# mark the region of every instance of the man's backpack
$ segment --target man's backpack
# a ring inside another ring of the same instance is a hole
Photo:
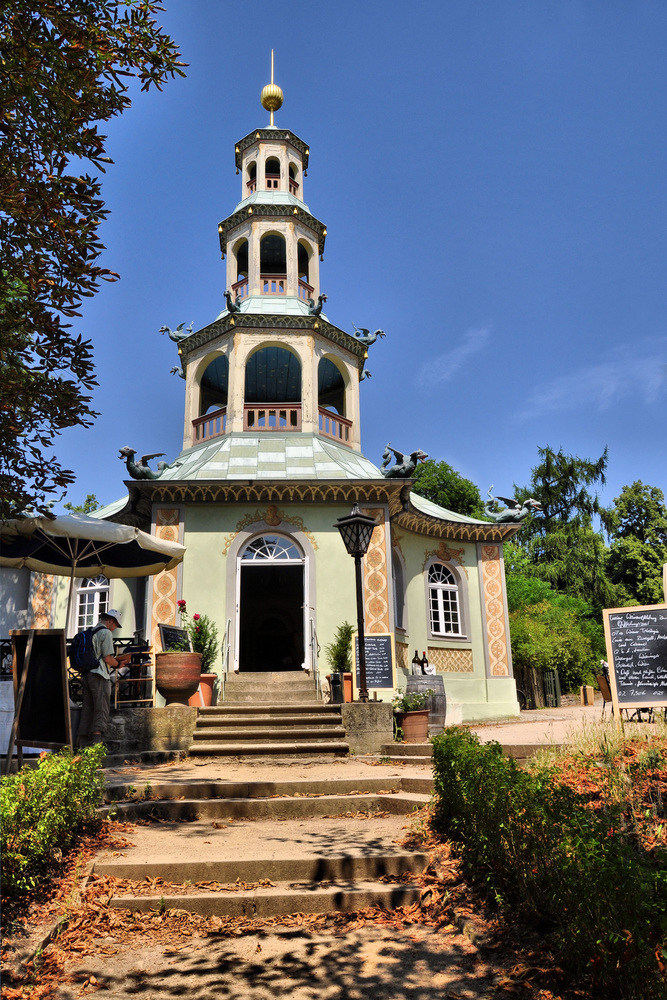
[[[85,674],[99,666],[99,660],[93,645],[93,635],[107,626],[100,624],[92,628],[88,628],[74,636],[71,641],[69,657],[71,668],[78,673]]]

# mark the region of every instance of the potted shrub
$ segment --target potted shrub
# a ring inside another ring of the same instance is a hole
[[[351,645],[354,626],[347,622],[343,622],[336,630],[333,642],[325,647],[325,653],[332,672],[326,677],[330,681],[333,702],[352,702],[352,652]]]
[[[423,692],[399,692],[392,701],[397,727],[401,729],[403,741],[407,743],[420,743],[427,742],[429,726],[429,709],[425,707],[429,699],[434,692],[430,689]]]
[[[191,700],[197,708],[202,703],[197,690],[203,681],[202,691],[205,697],[211,696],[216,675],[207,672],[217,655],[218,641],[218,632],[217,627],[208,616],[197,613],[189,616],[185,599],[177,602],[182,624],[188,635],[188,643],[173,644],[168,650],[156,654],[156,686],[168,704],[189,704]]]

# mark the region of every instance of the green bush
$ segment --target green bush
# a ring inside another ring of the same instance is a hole
[[[3,777],[0,786],[2,873],[3,893],[7,896],[20,896],[35,888],[43,878],[48,864],[56,852],[70,845],[82,826],[95,818],[95,812],[102,799],[104,776],[100,768],[107,750],[101,743],[83,750],[74,755],[68,750],[52,754],[42,754],[37,768],[23,767],[17,774]]]
[[[476,736],[465,730],[449,729],[432,739],[436,796],[433,823],[436,833],[455,842],[469,875],[486,883],[498,902],[519,908],[527,918],[549,933],[562,963],[576,974],[591,974],[601,995],[637,1000],[664,996],[665,984],[658,967],[667,946],[667,875],[664,864],[648,855],[621,821],[621,803],[594,810],[580,794],[560,783],[554,763],[539,764],[528,770],[520,769],[497,743],[481,744]]]

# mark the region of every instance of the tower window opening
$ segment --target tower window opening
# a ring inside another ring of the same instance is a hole
[[[200,399],[199,414],[203,415],[211,411],[226,407],[228,399],[229,362],[225,355],[219,355],[206,368],[200,382]]]
[[[245,405],[277,403],[301,403],[301,365],[297,356],[287,349],[277,346],[268,346],[258,350],[247,359],[245,370]]]
[[[256,179],[257,170],[256,163],[252,162],[248,167],[247,194],[250,195],[256,191],[257,183],[257,177]]]
[[[322,407],[335,410],[340,416],[345,416],[345,384],[342,374],[335,364],[329,358],[322,358],[319,363],[318,370],[318,405]]]
[[[279,189],[280,185],[280,161],[275,157],[270,157],[266,160],[265,169],[266,188],[269,190],[274,189]]]
[[[297,262],[298,270],[298,294],[300,299],[306,300],[313,295],[314,290],[309,281],[309,267],[310,255],[307,247],[299,240],[297,247],[298,247],[298,258]]]
[[[234,250],[236,261],[236,266],[237,278],[232,287],[233,297],[238,298],[244,298],[248,293],[248,262],[249,258],[248,251],[248,241],[244,239],[237,244]]]
[[[286,244],[283,236],[271,232],[262,238],[260,246],[260,277],[262,294],[286,294],[287,271],[286,256]]]
[[[299,184],[297,180],[298,168],[294,164],[290,163],[289,166],[289,193],[297,197],[299,189]]]

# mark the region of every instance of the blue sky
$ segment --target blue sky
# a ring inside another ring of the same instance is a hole
[[[111,216],[101,229],[105,265],[123,276],[89,301],[74,329],[93,340],[100,384],[94,403],[102,414],[92,429],[68,430],[57,442],[56,453],[79,477],[66,498],[79,503],[90,492],[106,503],[124,495],[124,467],[116,456],[123,445],[176,458],[183,440],[183,381],[168,372],[177,360],[174,344],[157,332],[163,324],[208,324],[224,307],[225,274],[216,228],[242,197],[234,162],[234,142],[269,120],[258,99],[270,73],[270,48],[275,49],[275,78],[286,96],[275,123],[292,130],[311,146],[304,200],[329,229],[321,277],[329,320],[344,329],[382,327],[388,336],[370,349],[371,380],[361,384],[364,453],[379,465],[386,442],[403,451],[421,448],[487,489],[507,495],[513,484],[527,482],[540,445],[595,459],[609,446],[608,502],[636,478],[667,491],[664,445],[667,392],[667,128],[667,3],[603,0],[418,0],[410,3],[357,1],[232,4],[224,0],[168,0],[160,20],[181,46],[189,74],[158,93],[137,95],[132,109],[107,127],[112,159],[102,187]]]

